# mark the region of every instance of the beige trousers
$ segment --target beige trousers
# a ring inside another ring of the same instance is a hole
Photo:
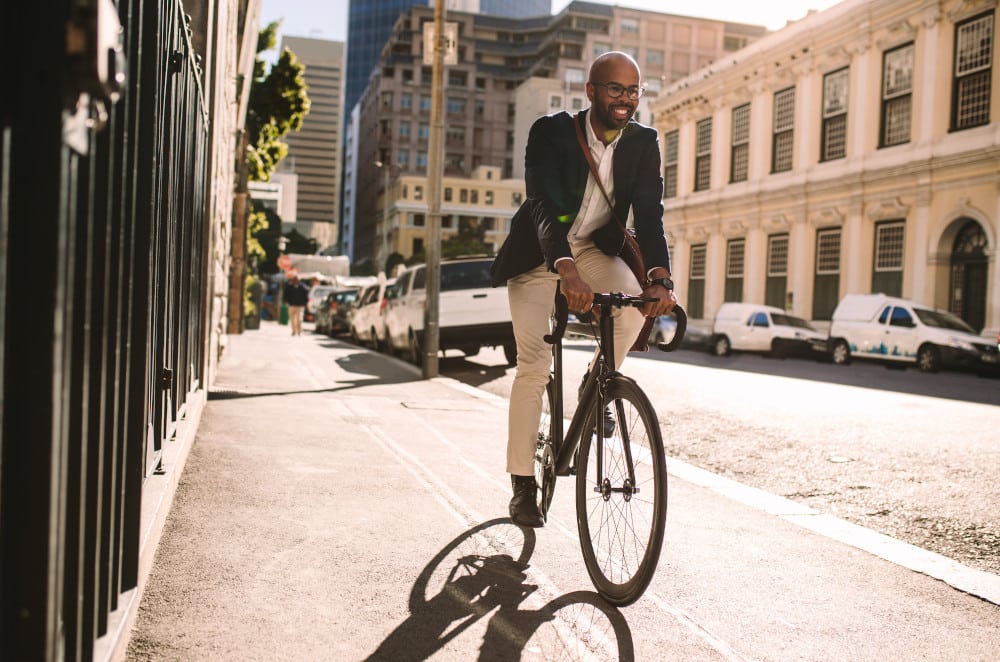
[[[289,305],[288,308],[289,318],[292,334],[293,335],[301,335],[303,320],[305,306],[295,306]]]
[[[549,378],[552,357],[551,348],[542,337],[550,331],[550,320],[558,277],[543,265],[508,281],[508,295],[517,349],[517,367],[511,391],[508,420],[507,472],[517,475],[532,475],[535,445],[541,414],[544,391]],[[622,292],[634,295],[641,294],[641,288],[628,267],[620,258],[607,255],[593,245],[589,244],[574,251],[576,267],[582,278],[595,292]],[[615,366],[620,366],[643,324],[643,317],[637,308],[629,307],[615,310]]]

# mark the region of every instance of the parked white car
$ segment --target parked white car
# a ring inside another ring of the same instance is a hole
[[[516,352],[506,287],[491,288],[490,269],[493,259],[489,257],[444,260],[440,263],[441,279],[438,312],[439,350],[457,349],[469,356],[477,354],[482,346],[502,346],[507,360],[511,365],[516,364]],[[422,361],[424,336],[425,282],[425,265],[415,265],[401,272],[396,279],[396,297],[388,302],[386,318],[389,341],[392,351],[402,353],[410,360],[418,364]]]
[[[751,352],[762,352],[778,358],[793,355],[809,356],[817,358],[825,354],[827,347],[826,336],[804,319],[789,314],[780,308],[759,304],[728,302],[721,305],[713,323],[711,346],[713,353],[719,356],[729,355],[732,351]]]
[[[995,370],[1000,362],[1000,354],[991,339],[981,337],[961,319],[948,312],[934,309],[909,300],[878,294],[849,294],[842,299],[833,313],[829,336],[832,362],[843,365],[855,358],[880,361],[892,365],[908,366],[914,365],[923,372],[936,372],[943,367],[966,368],[985,372]]]
[[[351,318],[351,337],[356,343],[368,345],[376,349],[387,347],[387,333],[385,321],[386,316],[387,294],[394,285],[395,279],[384,280],[368,286],[361,291]]]

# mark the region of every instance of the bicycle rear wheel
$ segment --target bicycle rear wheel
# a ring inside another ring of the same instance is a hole
[[[552,416],[553,408],[554,386],[553,379],[550,375],[542,401],[542,410],[536,442],[536,448],[534,460],[534,470],[536,482],[539,487],[537,495],[537,505],[543,521],[547,520],[547,512],[552,500],[556,480],[554,451],[553,446],[553,430],[556,423]]]
[[[606,403],[615,419],[615,431],[605,438],[597,437],[591,424],[583,429],[592,431],[581,440],[577,479],[577,521],[585,565],[598,592],[608,601],[619,606],[631,604],[642,595],[654,575],[663,543],[667,502],[667,477],[662,437],[655,413],[647,397],[633,380],[623,376],[617,376],[608,381]]]

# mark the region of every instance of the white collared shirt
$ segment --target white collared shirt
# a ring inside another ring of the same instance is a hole
[[[577,246],[589,239],[592,232],[612,221],[612,212],[594,179],[593,173],[589,173],[580,209],[568,234],[568,239],[571,246]],[[621,136],[621,130],[610,144],[606,145],[595,135],[590,119],[591,108],[585,120],[587,142],[593,156],[598,174],[612,204],[614,203],[614,185],[612,168],[614,153]]]

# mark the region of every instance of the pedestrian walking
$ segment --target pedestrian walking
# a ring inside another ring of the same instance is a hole
[[[289,317],[291,328],[291,332],[293,336],[301,335],[304,311],[308,301],[308,290],[306,285],[299,280],[297,276],[292,276],[286,285],[284,291],[284,298],[288,308]]]

